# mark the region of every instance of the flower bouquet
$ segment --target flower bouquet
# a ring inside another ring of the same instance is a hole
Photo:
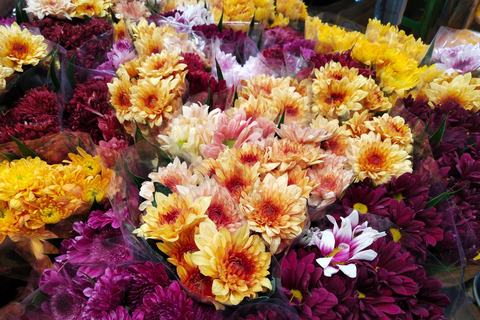
[[[93,208],[86,218],[73,223],[70,237],[61,242],[53,264],[31,288],[40,288],[5,314],[27,319],[436,319],[477,317],[466,295],[464,281],[469,279],[478,262],[477,179],[477,79],[471,74],[444,74],[434,65],[427,66],[429,47],[394,27],[371,20],[364,32],[347,30],[307,15],[305,5],[297,1],[209,1],[202,3],[183,1],[81,1],[64,1],[65,20],[82,18],[75,12],[85,10],[110,19],[115,33],[99,35],[77,46],[75,59],[64,65],[63,98],[61,124],[71,131],[91,134],[93,142],[116,152],[105,163],[116,166],[108,188],[109,202]],[[71,155],[69,165],[76,164],[77,184],[99,182],[88,192],[71,182],[47,190],[70,191],[87,203],[106,194],[103,171],[100,178],[81,176],[81,172],[100,168],[89,155]],[[24,10],[33,16],[36,1],[30,0]],[[56,19],[44,3],[37,11]],[[24,193],[19,205],[29,205],[30,193]]]

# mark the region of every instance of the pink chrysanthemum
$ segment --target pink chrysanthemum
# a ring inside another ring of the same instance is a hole
[[[239,110],[230,121],[225,114],[221,114],[219,115],[217,127],[213,134],[212,139],[210,143],[201,147],[202,156],[206,157],[216,159],[222,150],[227,147],[233,147],[238,149],[244,142],[252,142],[259,141],[263,134],[263,130],[256,121],[251,121],[251,119],[247,119],[244,110]]]

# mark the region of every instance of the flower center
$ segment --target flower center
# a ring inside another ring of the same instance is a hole
[[[51,224],[59,222],[61,220],[61,216],[60,211],[55,205],[51,204],[46,207],[41,209],[40,211],[41,213],[41,217],[42,221],[48,224]]]
[[[353,207],[353,209],[358,211],[358,212],[362,214],[366,214],[368,211],[368,207],[365,205],[361,203],[355,203]]]
[[[390,228],[389,231],[391,232],[394,242],[398,242],[401,238],[402,236],[399,229],[395,228]]]
[[[336,254],[341,251],[341,249],[335,248],[334,248],[332,252],[330,254],[329,253],[327,257],[332,257]]]
[[[232,255],[228,260],[227,264],[227,268],[229,271],[228,273],[232,275],[242,276],[243,279],[247,275],[251,275],[252,267],[248,259],[245,259],[245,257],[236,255]]]
[[[235,139],[228,139],[224,141],[223,144],[229,148],[233,148],[236,141]]]
[[[146,100],[147,103],[146,104],[149,108],[153,108],[155,104],[156,104],[158,100],[155,95],[149,95]]]
[[[397,194],[396,192],[393,196],[393,198],[397,200],[399,203],[403,198],[403,197],[401,193],[399,191]]]
[[[328,101],[325,101],[329,104],[334,104],[343,101],[345,97],[345,94],[341,93],[332,93],[326,100]]]
[[[240,157],[240,159],[241,163],[247,165],[252,166],[259,161],[258,157],[254,154],[252,154],[248,153],[250,154],[245,154]]]
[[[179,217],[180,211],[176,208],[174,209],[173,209],[163,216],[163,220],[168,224],[172,224],[176,222],[178,215]]]
[[[18,53],[23,54],[27,52],[27,46],[26,46],[22,43],[14,43],[13,46],[12,50]]]
[[[291,296],[290,303],[293,299],[294,298],[298,298],[301,302],[303,299],[303,297],[300,291],[296,289],[293,289],[289,291],[292,293],[292,298]]]
[[[186,279],[185,284],[187,287],[194,291],[203,295],[204,296],[211,297],[213,296],[212,291],[212,282],[213,282],[212,278],[205,276],[197,269],[189,275],[188,279]]]

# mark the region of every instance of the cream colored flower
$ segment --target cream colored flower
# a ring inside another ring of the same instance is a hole
[[[27,6],[25,9],[26,12],[31,13],[38,19],[42,19],[46,16],[59,19],[66,19],[71,20],[71,15],[76,7],[70,0],[27,0]]]

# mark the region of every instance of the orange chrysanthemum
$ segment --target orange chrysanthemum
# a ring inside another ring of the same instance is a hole
[[[275,163],[279,165],[278,170],[285,171],[291,169],[298,165],[303,169],[309,166],[320,163],[325,155],[323,150],[309,144],[302,144],[298,142],[287,139],[275,139],[271,147],[268,147],[268,152],[271,163]]]
[[[84,18],[84,16],[93,17],[105,17],[108,13],[108,9],[111,5],[111,0],[72,0],[72,4],[76,5],[76,9],[71,15],[77,18]]]
[[[373,79],[368,79],[362,89],[369,93],[362,102],[362,104],[366,110],[377,112],[387,111],[387,110],[391,109],[392,105],[388,99],[383,92],[375,82]]]
[[[219,183],[225,187],[230,193],[234,199],[238,201],[240,199],[242,192],[246,191],[254,184],[260,174],[258,172],[260,164],[258,163],[251,167],[247,165],[243,165],[237,162],[230,162],[226,163],[222,162],[218,162],[218,168],[215,169],[215,177]]]
[[[272,170],[276,165],[269,164],[269,159],[265,149],[261,146],[257,144],[253,143],[244,143],[238,149],[232,148],[227,148],[218,155],[217,161],[226,163],[231,162],[231,163],[238,162],[242,164],[247,166],[252,167],[259,163],[260,165],[257,172],[261,173]]]
[[[302,190],[302,197],[308,199],[310,195],[310,191],[315,187],[315,182],[308,177],[307,178],[308,168],[303,170],[300,166],[296,166],[296,167],[290,170],[285,172],[278,170],[274,170],[270,172],[276,179],[285,174],[289,175],[288,176],[288,185],[294,185],[299,186]]]
[[[184,80],[187,71],[184,71],[187,65],[182,63],[183,59],[179,54],[180,52],[176,51],[172,52],[164,50],[159,54],[155,54],[151,55],[145,59],[145,61],[141,63],[141,67],[138,69],[140,78],[150,78],[153,84],[157,84],[161,79],[165,79],[171,76],[174,78],[178,78]]]
[[[296,185],[288,185],[288,175],[284,174],[277,179],[271,174],[267,174],[262,182],[259,178],[249,193],[244,193],[240,201],[241,209],[247,219],[249,227],[252,231],[261,233],[262,237],[270,246],[270,252],[275,253],[282,249],[281,244],[285,245],[287,240],[291,240],[298,236],[302,232],[306,217],[306,198],[302,196],[305,192],[302,188]],[[309,187],[308,194],[312,187],[306,186]]]
[[[217,230],[214,224],[210,221],[206,221],[200,224],[199,230],[199,234],[195,236],[195,241],[200,251],[196,252],[192,254],[192,262],[199,266],[200,272],[204,275],[213,279],[212,286],[212,293],[219,302],[232,305],[237,305],[245,298],[256,298],[259,292],[264,292],[273,288],[268,278],[271,259],[271,254],[265,251],[265,246],[260,237],[256,235],[250,236],[248,225],[244,225],[234,235],[225,229]]]
[[[42,41],[44,41],[44,37],[40,35],[34,35],[26,29],[21,30],[17,23],[12,23],[10,30],[3,26],[0,26],[0,62],[3,66],[11,68],[19,72],[23,72],[22,66],[27,65],[37,65],[41,59],[47,56],[47,51],[48,45]]]
[[[138,36],[134,44],[136,49],[140,56],[149,56],[153,54],[160,53],[164,48],[164,41],[169,38],[179,35],[172,26],[156,27],[152,29],[151,25],[143,26],[145,25],[139,22],[139,31]]]
[[[179,266],[181,263],[182,265],[185,260],[184,254],[188,253],[192,253],[198,251],[198,247],[196,246],[194,238],[195,234],[198,234],[198,225],[191,225],[181,232],[177,241],[172,242],[166,241],[161,241],[157,242],[157,246],[159,250],[166,254],[170,258],[166,259],[175,266]]]
[[[189,252],[184,254],[184,258],[181,264],[177,265],[177,273],[179,277],[181,282],[188,288],[193,291],[198,293],[206,297],[214,298],[214,294],[212,293],[213,279],[210,277],[206,276],[201,272],[199,268],[192,260],[192,253]]]
[[[404,149],[397,145],[392,143],[389,137],[382,142],[381,135],[370,132],[361,136],[360,139],[351,139],[347,154],[349,161],[346,166],[347,169],[352,169],[361,182],[368,177],[372,180],[374,186],[389,182],[392,177],[397,177],[407,172],[412,172],[412,165],[409,154]]]
[[[147,214],[142,217],[144,223],[140,227],[132,232],[147,239],[151,238],[164,241],[173,242],[178,240],[182,232],[192,226],[206,219],[205,213],[210,203],[210,198],[203,197],[193,201],[190,195],[183,196],[175,193],[170,194],[166,196],[156,191],[155,196],[156,206],[150,206],[146,208]]]
[[[209,219],[213,221],[217,227],[218,230],[225,228],[234,233],[245,223],[243,216],[239,211],[235,199],[231,196],[229,191],[224,187],[218,184],[216,180],[205,177],[201,182],[198,187],[192,186],[189,191],[193,198],[194,199],[206,196],[211,198],[210,205],[205,213]]]

